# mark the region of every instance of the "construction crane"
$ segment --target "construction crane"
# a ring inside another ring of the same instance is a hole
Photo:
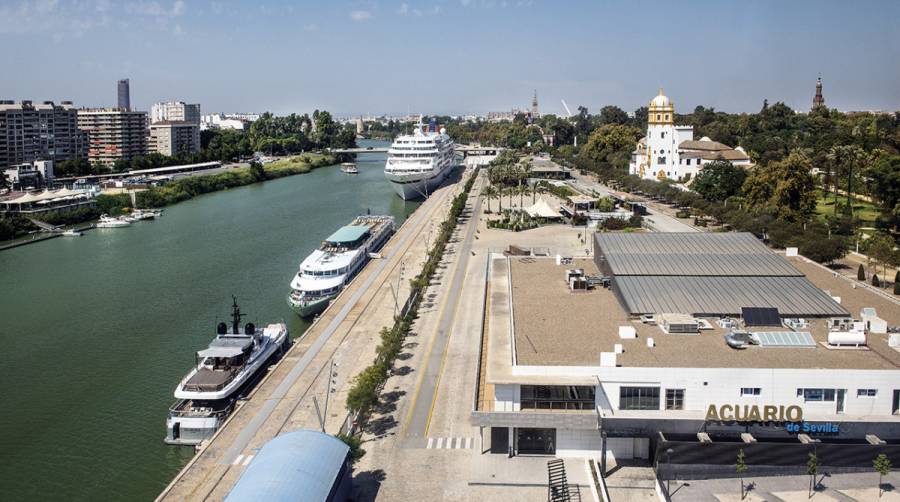
[[[564,99],[561,99],[561,102],[563,106],[567,113],[567,117],[570,118],[571,118],[573,114],[572,115],[571,111],[567,105],[567,104]]]

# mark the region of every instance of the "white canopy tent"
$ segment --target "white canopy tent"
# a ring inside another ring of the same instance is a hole
[[[542,197],[536,202],[536,203],[529,207],[525,208],[525,211],[529,216],[537,218],[556,219],[562,218],[562,215],[556,210]]]

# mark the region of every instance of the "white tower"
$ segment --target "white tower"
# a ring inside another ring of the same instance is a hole
[[[646,164],[640,167],[640,177],[654,177],[661,180],[667,178],[674,165],[677,154],[678,139],[674,124],[674,105],[668,97],[664,95],[662,87],[658,94],[649,104],[648,111],[648,127],[646,139]]]

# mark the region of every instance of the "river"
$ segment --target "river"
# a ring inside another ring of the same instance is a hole
[[[360,154],[358,176],[342,174],[336,165],[309,173],[205,195],[167,208],[160,220],[134,223],[128,228],[91,230],[79,238],[61,238],[0,252],[0,394],[3,408],[0,419],[0,500],[152,500],[192,456],[193,448],[164,445],[165,418],[174,387],[193,364],[195,351],[204,347],[214,335],[216,322],[227,319],[233,293],[249,320],[261,324],[285,318],[293,338],[301,335],[308,325],[290,311],[285,302],[289,281],[300,261],[330,233],[359,213],[392,214],[399,225],[419,204],[397,198],[382,174],[384,154]],[[360,146],[385,146],[384,142],[362,141]]]

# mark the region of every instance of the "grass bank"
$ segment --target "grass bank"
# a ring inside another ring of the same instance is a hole
[[[184,201],[199,195],[293,175],[304,174],[318,168],[336,164],[340,160],[338,156],[312,153],[306,153],[270,163],[263,166],[255,165],[231,169],[221,173],[203,176],[193,176],[182,178],[160,187],[154,187],[136,194],[137,207],[145,208],[158,208]],[[131,210],[131,200],[129,194],[105,194],[97,197],[93,206],[67,212],[52,212],[34,218],[55,225],[73,225],[97,219],[102,214],[118,215]],[[0,216],[0,243],[17,238],[39,229],[27,219],[17,215]]]

